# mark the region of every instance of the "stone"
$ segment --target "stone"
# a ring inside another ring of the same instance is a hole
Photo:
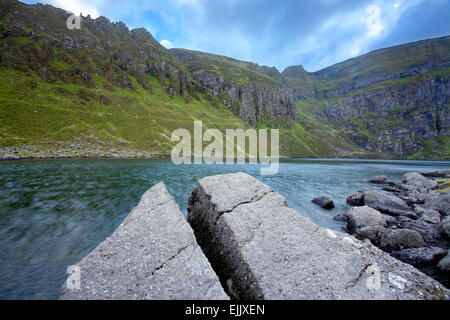
[[[352,236],[320,227],[296,211],[287,207],[286,199],[266,185],[245,173],[234,173],[202,178],[189,197],[188,208],[188,220],[194,230],[197,240],[223,283],[227,284],[227,289],[233,298],[242,300],[253,299],[429,299],[444,299],[449,292],[440,284],[413,267],[394,258],[369,243],[357,239]]]
[[[334,204],[332,199],[328,196],[323,196],[325,195],[318,197],[314,198],[311,202],[316,204],[326,209],[330,209],[334,208]]]
[[[417,231],[406,229],[390,229],[390,230],[382,234],[380,242],[380,247],[387,251],[394,251],[406,249],[411,248],[424,247],[424,242],[421,236]]]
[[[439,225],[431,224],[421,220],[413,220],[406,217],[399,217],[399,226],[402,228],[408,229],[416,231],[420,234],[427,245],[438,245],[441,239],[440,234]]]
[[[445,256],[447,252],[443,249],[438,247],[423,247],[419,248],[413,248],[397,251],[391,252],[391,255],[398,259],[402,261],[413,265],[419,267],[429,266],[436,265],[437,262]]]
[[[441,229],[443,234],[450,238],[450,215],[449,215],[441,221]]]
[[[347,204],[353,206],[362,206],[364,205],[364,201],[363,196],[364,196],[364,192],[360,191],[354,191],[350,193],[347,198],[346,201]]]
[[[384,219],[385,217],[387,227],[390,227],[397,226],[398,222],[396,218],[392,216],[384,214],[383,213]]]
[[[399,216],[418,217],[414,212],[412,212],[406,202],[399,198],[395,196],[386,194],[375,190],[364,191],[363,200],[365,205],[370,207],[383,213],[395,216]]]
[[[383,175],[379,176],[377,176],[372,179],[369,179],[368,181],[369,183],[378,184],[383,184],[387,183],[387,178],[388,180],[387,176]]]
[[[437,192],[438,193],[433,193],[427,196],[425,200],[424,207],[427,208],[435,210],[439,212],[444,216],[447,216],[450,212],[450,193],[448,192],[441,193]]]
[[[377,225],[373,225],[371,226],[362,227],[356,231],[356,238],[361,239],[359,240],[368,239],[375,245],[379,245],[381,237],[388,229],[384,227]]]
[[[349,230],[354,231],[360,228],[370,226],[382,226],[382,227],[386,226],[386,221],[383,215],[379,212],[367,206],[363,206],[361,207],[354,207],[350,209],[347,213],[348,218],[347,225]]]
[[[348,215],[346,213],[343,213],[339,214],[333,217],[333,220],[337,221],[341,221],[346,222],[348,219]]]
[[[440,169],[442,170],[432,172],[420,173],[424,176],[427,177],[444,178],[448,175],[450,175],[450,169]]]
[[[423,221],[432,224],[438,224],[441,222],[441,218],[440,213],[434,210],[431,210],[427,209],[429,210],[424,210],[419,219],[421,221]]]
[[[409,172],[411,173],[406,173],[402,178],[402,183],[418,188],[422,188],[433,189],[437,188],[438,186],[437,182],[433,180],[429,180],[419,173],[415,172]]]
[[[70,289],[64,284],[60,298],[65,300],[118,299],[225,299],[229,299],[221,285],[217,276],[201,249],[197,244],[192,230],[172,197],[167,191],[163,183],[159,183],[148,190],[142,197],[139,203],[130,213],[112,235],[102,242],[89,254],[75,265],[80,268],[81,284],[81,290]]]
[[[450,274],[450,252],[448,255],[441,260],[440,261],[437,266],[439,270],[448,274]]]

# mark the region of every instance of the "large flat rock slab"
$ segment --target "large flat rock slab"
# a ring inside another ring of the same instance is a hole
[[[198,241],[226,289],[233,298],[246,299],[445,299],[448,292],[441,284],[409,265],[399,261],[369,243],[360,241],[351,236],[320,227],[288,206],[285,199],[266,185],[244,173],[238,173],[202,178],[190,196],[188,210],[188,221],[192,226]]]
[[[60,299],[228,299],[215,272],[197,244],[192,230],[172,197],[167,191],[163,183],[159,183],[147,191],[142,197],[139,203],[110,237],[97,246],[92,252],[81,260],[76,266],[80,268],[81,284],[81,289],[68,289],[65,283],[63,287]]]

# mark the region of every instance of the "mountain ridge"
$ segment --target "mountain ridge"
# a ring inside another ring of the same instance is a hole
[[[448,101],[449,87],[450,36],[402,45],[418,49],[411,61],[402,61],[402,54],[391,55],[390,48],[375,50],[388,53],[389,59],[375,58],[375,69],[357,68],[371,63],[367,59],[373,52],[312,73],[299,66],[288,67],[280,73],[277,69],[218,55],[183,49],[165,49],[144,28],[130,29],[121,22],[112,23],[105,17],[94,18],[82,17],[82,30],[67,30],[65,23],[69,13],[48,5],[26,5],[14,0],[4,0],[0,5],[0,70],[3,80],[0,89],[0,102],[3,107],[0,111],[0,154],[20,157],[33,156],[98,156],[102,155],[143,156],[168,155],[173,144],[168,138],[171,131],[181,127],[192,129],[194,119],[205,121],[205,128],[280,128],[280,149],[283,156],[317,157],[450,158]],[[427,56],[432,63],[419,65],[415,62],[427,61]],[[379,122],[374,122],[373,113],[379,114]],[[383,123],[390,123],[392,128],[387,131]],[[350,60],[362,63],[348,66]],[[344,66],[339,72],[332,70]],[[358,76],[349,78],[348,73]],[[40,113],[40,119],[33,113]]]

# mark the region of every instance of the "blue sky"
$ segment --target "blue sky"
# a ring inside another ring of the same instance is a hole
[[[242,60],[255,62],[261,65],[276,66],[281,72],[286,66],[302,64],[306,70],[311,72],[379,48],[450,34],[450,0],[294,0],[127,0],[43,0],[39,1],[25,0],[25,4],[39,2],[56,6],[78,14],[82,12],[85,17],[89,13],[93,18],[102,15],[113,21],[122,21],[131,28],[144,27],[159,41],[167,47],[185,48],[219,54]]]

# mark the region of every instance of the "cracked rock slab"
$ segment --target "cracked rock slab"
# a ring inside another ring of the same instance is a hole
[[[192,226],[198,241],[229,294],[234,298],[247,299],[444,299],[449,292],[441,284],[411,266],[396,259],[372,245],[358,240],[354,237],[320,227],[307,218],[288,207],[285,198],[266,185],[245,173],[236,173],[202,178],[190,196],[188,208],[188,221]]]
[[[64,283],[60,299],[190,299],[228,299],[213,269],[197,243],[193,232],[171,195],[167,191],[163,183],[159,183],[147,191],[142,197],[137,207],[134,208],[112,235],[101,243],[89,254],[80,261],[76,266],[80,268],[81,289],[70,289]]]

